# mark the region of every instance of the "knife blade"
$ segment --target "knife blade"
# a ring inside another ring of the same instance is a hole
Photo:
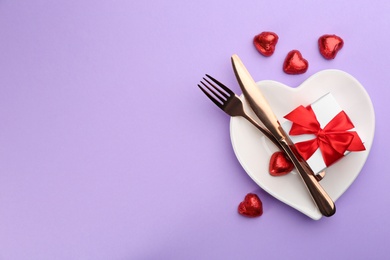
[[[294,165],[307,188],[312,198],[322,215],[329,217],[335,214],[336,209],[333,201],[316,179],[315,175],[310,167],[304,159],[297,152],[293,143],[281,126],[275,114],[250,74],[242,62],[238,55],[234,54],[231,58],[234,72],[245,98],[256,115],[264,125],[271,133],[279,143],[282,148]]]

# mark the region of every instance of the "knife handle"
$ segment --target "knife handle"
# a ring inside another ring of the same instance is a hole
[[[301,158],[301,157],[295,150],[295,153],[290,145],[286,142],[283,138],[279,143],[294,165],[307,188],[312,198],[317,206],[319,210],[324,216],[329,217],[335,214],[336,210],[335,205],[333,201],[316,179],[315,175],[305,160]]]

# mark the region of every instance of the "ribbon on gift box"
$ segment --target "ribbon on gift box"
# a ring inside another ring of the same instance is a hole
[[[326,166],[329,166],[344,156],[346,151],[361,151],[365,150],[365,147],[356,131],[348,131],[355,127],[345,112],[341,111],[322,129],[311,106],[299,106],[284,117],[293,122],[292,126],[289,133],[291,135],[312,134],[316,135],[314,139],[296,143],[295,144],[298,151],[305,160],[309,159],[319,147],[320,150]]]

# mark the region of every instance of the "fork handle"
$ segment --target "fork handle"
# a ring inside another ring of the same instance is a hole
[[[281,145],[269,131],[262,126],[251,117],[247,114],[243,114],[242,117],[243,117],[247,120],[254,126],[259,130],[271,141],[277,146],[280,151],[284,152],[286,158],[289,158],[285,151]],[[322,172],[318,174],[314,174],[314,179],[315,177],[316,181],[320,181],[324,178],[325,174],[325,171],[322,171]]]
[[[324,216],[329,217],[335,214],[336,210],[335,205],[333,201],[316,179],[310,168],[305,160],[301,158],[297,152],[291,147],[285,139],[281,139],[280,143],[284,151],[288,156],[294,165],[307,188],[312,198],[317,206],[319,210]]]
[[[278,141],[275,138],[267,129],[262,126],[251,117],[249,115],[245,114],[242,116],[247,120],[253,125],[257,128],[271,141],[282,151],[284,151],[282,147]]]
[[[252,118],[249,115],[245,114],[242,116],[246,119],[256,127],[274,143],[280,150],[284,152],[287,157],[291,160],[294,165],[307,188],[311,196],[318,208],[322,215],[329,217],[335,214],[336,209],[335,205],[333,201],[319,183],[323,176],[321,175],[309,174],[307,173],[312,172],[306,161],[301,158],[299,161],[297,158],[297,152],[294,152],[287,142],[282,139],[279,143],[276,139],[270,132],[259,124]]]

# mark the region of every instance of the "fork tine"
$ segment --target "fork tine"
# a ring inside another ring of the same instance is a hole
[[[220,90],[214,85],[207,80],[208,79],[203,78],[206,82],[210,84],[210,86],[206,85],[202,80],[201,83],[202,85],[209,90],[209,94],[211,92],[217,100],[218,99],[223,105],[228,98],[228,96]]]
[[[207,74],[205,75],[209,78],[219,86],[230,95],[234,95],[234,92],[228,88],[220,82],[211,76]]]
[[[223,104],[223,103],[220,102],[222,101],[219,101],[214,97],[207,92],[202,86],[198,84],[198,86],[205,95],[216,105],[220,108],[222,108]],[[210,90],[203,82],[200,82],[204,85]]]
[[[212,88],[218,92],[219,93],[217,93],[209,88],[209,87],[206,86],[209,90],[213,92],[213,94],[222,98],[221,95],[226,99],[230,98],[229,97],[229,95],[224,92],[211,82],[207,79],[203,77],[204,80],[212,87],[214,87]]]

